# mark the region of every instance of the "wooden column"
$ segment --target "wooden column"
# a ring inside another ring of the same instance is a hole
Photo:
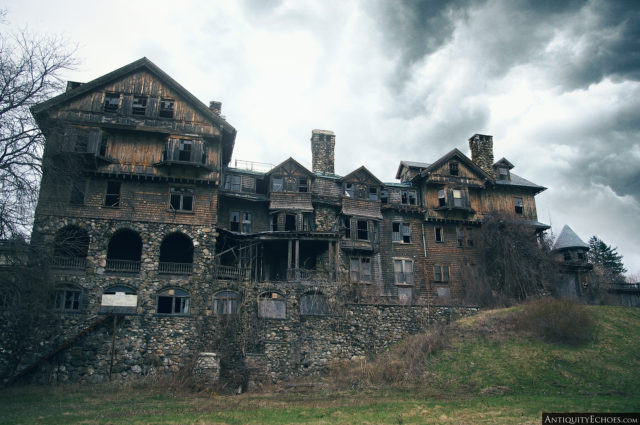
[[[292,240],[289,240],[288,243],[288,258],[287,267],[287,271],[291,269],[292,263]]]
[[[299,261],[299,240],[295,240],[295,274],[296,280],[300,280]]]

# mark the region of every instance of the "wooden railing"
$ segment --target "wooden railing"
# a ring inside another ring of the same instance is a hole
[[[332,273],[328,272],[308,269],[299,268],[297,269],[287,269],[287,281],[328,281],[332,280]]]
[[[232,266],[218,265],[220,266],[215,267],[214,272],[215,276],[219,279],[228,280],[245,280],[248,276],[248,269],[239,269],[238,267]]]
[[[56,256],[52,258],[52,267],[60,269],[73,269],[80,270],[86,267],[86,257],[74,257],[60,256]]]
[[[113,259],[106,259],[106,270],[112,272],[138,273],[140,269],[140,261],[127,260]]]
[[[158,268],[159,273],[174,274],[191,274],[193,271],[193,263],[184,263],[164,262],[160,262],[159,265],[159,270]]]

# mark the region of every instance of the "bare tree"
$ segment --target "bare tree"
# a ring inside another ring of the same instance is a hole
[[[63,40],[53,37],[40,37],[23,30],[16,33],[0,30],[0,238],[8,238],[18,235],[28,234],[37,198],[40,178],[44,138],[29,110],[30,107],[49,98],[63,88],[63,82],[59,75],[64,71],[73,68],[76,63],[72,56],[73,50],[68,48]],[[0,11],[0,20],[6,16],[6,11]],[[6,22],[2,21],[0,27],[6,26]]]

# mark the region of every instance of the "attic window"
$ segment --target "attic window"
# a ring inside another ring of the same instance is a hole
[[[163,118],[173,118],[174,110],[174,103],[175,103],[174,99],[164,98],[162,98],[160,104],[159,116]]]
[[[354,185],[351,183],[345,183],[344,188],[344,195],[347,197],[353,198],[354,196],[354,190],[355,192]]]
[[[308,179],[306,178],[299,178],[299,181],[298,192],[304,193],[308,192]]]
[[[273,177],[272,180],[272,191],[275,192],[282,192],[283,190],[283,178],[279,176],[277,177]]]
[[[146,114],[146,110],[148,98],[145,96],[133,96],[132,109],[132,114],[135,115],[144,115]]]
[[[369,200],[373,200],[374,201],[378,200],[378,192],[376,187],[369,187]]]
[[[459,174],[459,164],[456,162],[451,162],[450,161],[449,166],[450,175],[454,176],[458,176]]]
[[[499,167],[498,169],[499,179],[502,180],[507,180],[508,178],[508,169],[505,167]]]
[[[119,104],[119,99],[120,97],[118,93],[106,93],[105,95],[104,106],[104,111],[107,112],[116,112],[118,108]]]
[[[519,197],[514,197],[514,201],[515,211],[517,214],[522,214],[523,212],[523,199]]]

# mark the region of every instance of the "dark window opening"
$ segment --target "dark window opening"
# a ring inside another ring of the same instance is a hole
[[[345,238],[350,239],[351,237],[351,219],[348,217],[344,217],[343,220],[344,225],[345,229]]]
[[[580,250],[579,250],[577,252],[577,258],[580,260],[585,260],[585,256],[584,251]]]
[[[163,240],[160,247],[160,262],[183,263],[193,263],[193,244],[190,238],[184,234],[180,233],[173,233],[166,236]]]
[[[353,184],[351,183],[345,183],[344,186],[344,196],[352,198],[354,197],[354,193],[355,189]]]
[[[435,241],[438,242],[443,242],[443,229],[440,227],[436,227],[435,230]]]
[[[117,112],[119,104],[120,95],[117,93],[106,93],[105,96],[104,107],[104,111],[107,112]]]
[[[121,182],[109,181],[111,182],[107,182],[107,186],[104,204],[104,206],[109,207],[119,207],[120,205]]]
[[[57,288],[54,292],[54,309],[62,311],[80,311],[80,303],[82,292],[79,288],[68,286],[63,288]]]
[[[450,175],[454,176],[458,176],[459,174],[459,164],[456,162],[451,162],[450,161],[449,166]]]
[[[240,226],[240,216],[239,212],[231,212],[230,217],[230,231],[237,232],[239,232]]]
[[[401,191],[401,202],[402,204],[411,205],[416,205],[416,192],[414,191]]]
[[[380,199],[382,204],[388,204],[388,191],[386,190],[381,190],[380,193]]]
[[[70,201],[71,204],[80,205],[84,204],[85,196],[85,191],[86,183],[84,179],[80,179],[72,182],[71,188]]]
[[[321,316],[326,315],[328,310],[325,296],[319,292],[310,293],[303,295],[300,299],[300,315],[316,315]]]
[[[284,180],[284,191],[287,192],[296,192],[298,188],[297,186],[297,182],[296,178],[292,177],[286,177]]]
[[[148,98],[145,96],[133,96],[132,107],[132,114],[135,115],[145,115],[146,113],[147,102]]]
[[[282,192],[283,190],[283,178],[281,177],[272,177],[272,191],[275,192]]]
[[[240,298],[239,294],[233,291],[223,291],[218,293],[214,296],[213,305],[213,310],[214,314],[219,315],[224,315],[237,314],[239,309],[239,302]]]
[[[230,219],[230,231],[236,232],[247,233],[252,233],[252,214],[248,212],[231,212]]]
[[[117,260],[140,261],[142,252],[142,242],[140,237],[137,232],[129,229],[121,229],[114,233],[109,242],[107,252],[107,260]]]
[[[174,106],[175,102],[174,99],[164,98],[162,98],[160,103],[159,116],[165,118],[172,118],[174,113]]]
[[[399,284],[414,284],[413,267],[413,260],[397,259],[393,259],[394,267],[394,283]]]
[[[296,223],[296,215],[292,214],[286,214],[285,217],[285,231],[293,231],[297,230]]]
[[[308,179],[306,178],[300,178],[299,180],[299,184],[298,191],[302,193],[304,193],[308,192],[309,189],[308,184]]]
[[[458,227],[459,228],[456,228],[457,235],[457,239],[458,247],[463,247],[464,245],[464,231],[462,228]]]
[[[189,314],[190,300],[189,294],[185,291],[180,289],[168,289],[158,294],[157,301],[157,314],[183,315]]]
[[[569,251],[565,251],[564,254],[564,260],[567,261],[571,261],[572,257],[571,258],[571,253]]]
[[[357,239],[360,240],[369,240],[368,229],[368,221],[364,220],[358,220],[357,223]]]
[[[369,200],[373,200],[374,201],[378,200],[378,189],[375,187],[369,187]]]
[[[514,199],[515,213],[520,214],[524,213],[523,212],[523,199],[519,197],[514,197]]]
[[[440,189],[439,191],[438,189],[438,205],[439,207],[443,207],[446,206],[446,202],[445,193],[444,189]]]
[[[411,243],[411,236],[410,227],[409,223],[403,223],[393,222],[392,225],[392,241],[394,242]]]
[[[67,226],[57,231],[54,242],[54,256],[59,257],[63,257],[86,258],[88,251],[89,237],[86,231],[76,226]]]
[[[193,188],[175,187],[170,187],[170,209],[177,211],[193,211],[194,190]]]
[[[191,161],[192,153],[192,148],[193,146],[191,141],[180,140],[179,145],[179,158],[178,156],[179,161],[184,161],[189,162]]]
[[[108,144],[108,137],[104,136],[106,137],[102,137],[99,149],[99,156],[106,157],[106,153]]]
[[[275,214],[272,216],[271,225],[271,230],[274,231],[278,231],[278,216],[279,215]]]

